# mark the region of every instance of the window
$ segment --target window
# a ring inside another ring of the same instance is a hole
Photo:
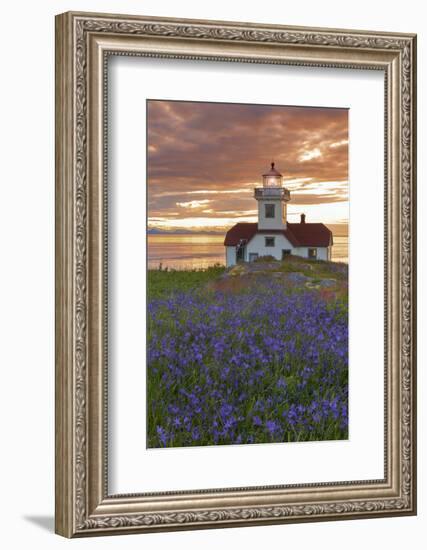
[[[275,245],[275,238],[273,237],[265,237],[265,246],[268,247],[274,247]]]
[[[282,249],[282,258],[283,260],[286,256],[291,254],[291,249]]]
[[[251,262],[255,261],[258,257],[258,253],[249,253],[249,262]]]
[[[317,258],[317,248],[309,248],[308,251],[308,258],[315,259]]]
[[[265,207],[265,218],[274,218],[275,216],[275,205],[273,204],[266,204]]]

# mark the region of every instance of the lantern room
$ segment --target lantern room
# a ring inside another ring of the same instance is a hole
[[[273,161],[271,164],[271,169],[267,173],[263,174],[263,187],[272,188],[277,188],[282,186],[283,179],[282,174],[275,169],[275,164]]]

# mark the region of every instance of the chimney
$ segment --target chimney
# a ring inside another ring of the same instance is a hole
[[[300,222],[301,224],[305,224],[305,220],[306,216],[303,212],[303,214],[301,214],[300,218]]]

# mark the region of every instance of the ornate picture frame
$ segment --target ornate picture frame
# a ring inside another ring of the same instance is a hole
[[[67,12],[56,17],[56,510],[56,533],[69,537],[314,521],[408,515],[416,514],[416,167],[416,36],[411,34],[306,28],[239,23]],[[112,55],[178,58],[221,61],[380,70],[385,76],[385,258],[386,301],[385,320],[385,420],[384,479],[192,491],[115,495],[108,492],[107,312],[106,179],[107,58]]]

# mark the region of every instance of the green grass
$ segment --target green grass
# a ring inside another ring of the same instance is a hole
[[[148,299],[162,298],[175,292],[183,292],[199,288],[209,282],[217,279],[224,272],[226,268],[220,265],[216,265],[205,269],[181,270],[172,270],[160,269],[148,271]]]
[[[291,273],[296,272],[302,273],[306,276],[318,279],[331,278],[343,281],[347,280],[347,270],[344,268],[341,272],[335,269],[333,266],[340,265],[332,262],[321,260],[303,258],[296,256],[290,256],[283,261],[278,262],[278,271]]]

